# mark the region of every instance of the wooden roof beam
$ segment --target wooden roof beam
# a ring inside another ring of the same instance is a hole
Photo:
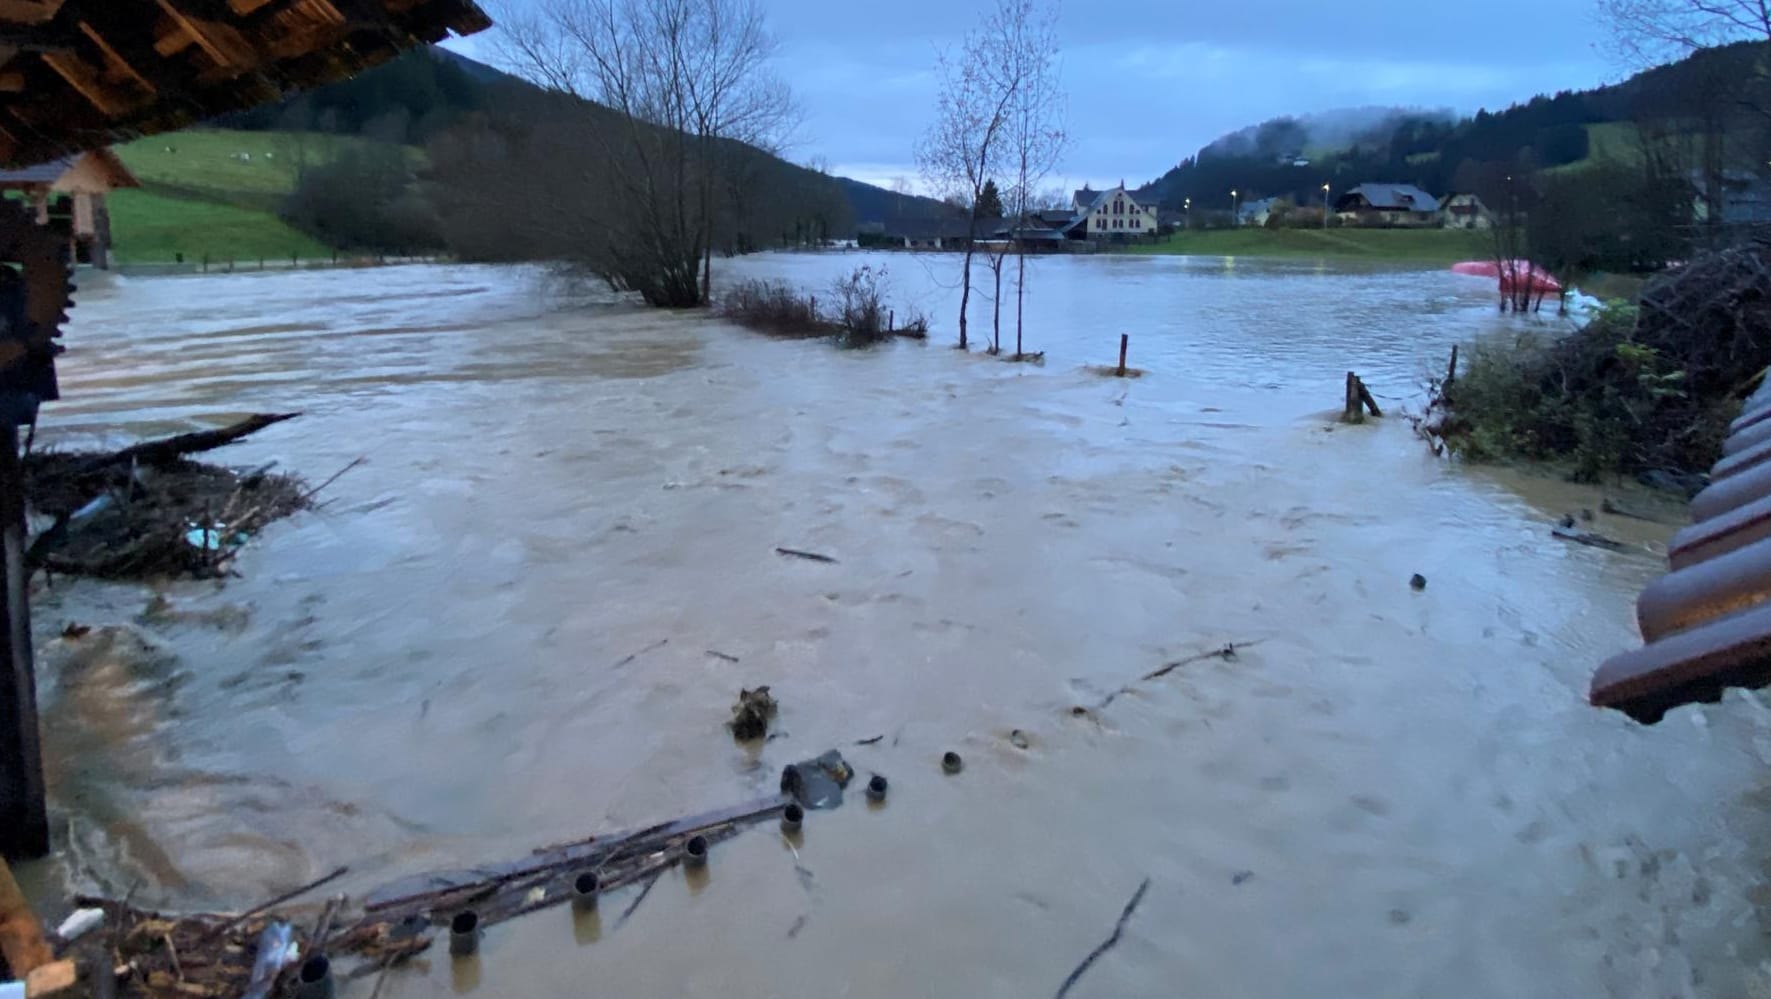
[[[47,51],[43,55],[44,66],[48,66],[92,106],[108,117],[114,117],[129,110],[129,101],[116,96],[107,90],[102,77],[79,56]]]
[[[53,18],[66,0],[0,0],[0,21],[32,25],[45,23]]]
[[[77,56],[70,54],[44,53],[42,57],[44,63],[57,73],[77,92],[104,115],[115,118],[130,107],[130,101],[117,99],[114,95],[107,92],[105,84],[98,73]]]
[[[156,0],[159,6],[168,16],[187,39],[205,52],[218,66],[233,68],[238,62],[201,28],[197,21],[187,16],[169,0]],[[160,47],[164,40],[155,47],[164,55],[169,55],[186,47],[182,43],[172,48],[171,53]]]
[[[157,88],[116,51],[88,22],[80,21],[79,28],[98,48],[103,55],[109,68],[116,74],[132,79],[149,95],[157,94]]]

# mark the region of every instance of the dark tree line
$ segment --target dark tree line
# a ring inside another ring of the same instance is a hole
[[[258,131],[310,131],[348,135],[376,134],[393,142],[420,145],[475,112],[486,108],[497,85],[496,74],[440,50],[422,49],[411,51],[354,78],[303,93],[285,101],[226,116],[215,123],[224,127]]]
[[[623,126],[612,112],[570,97],[530,92],[437,137],[426,147],[431,165],[423,185],[435,206],[443,244],[465,259],[497,261],[534,260],[593,261],[592,269],[623,289],[641,291],[656,272],[649,248],[632,245],[632,233],[645,230],[651,203],[632,198],[617,165],[604,155],[606,130]],[[724,143],[721,160],[725,165],[709,236],[714,254],[726,255],[819,242],[852,234],[856,228],[845,193],[837,180],[738,143]],[[676,197],[661,187],[659,195],[668,202]],[[683,266],[699,263],[692,256]]]

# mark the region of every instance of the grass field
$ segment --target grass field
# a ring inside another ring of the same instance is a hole
[[[213,261],[275,259],[330,257],[330,249],[283,223],[276,211],[294,185],[303,165],[329,162],[345,150],[367,147],[373,140],[345,136],[201,129],[143,138],[114,149],[145,186],[141,190],[116,192],[109,200],[117,259],[126,264],[172,262],[181,251],[187,262],[197,262],[207,253]],[[422,151],[407,147],[405,153],[415,166],[422,161]]]
[[[230,260],[257,262],[260,257],[286,262],[293,253],[305,259],[330,258],[331,249],[285,224],[275,214],[221,203],[168,196],[148,190],[131,190],[112,193],[109,204],[115,241],[114,251],[120,263],[169,263],[181,252],[188,263],[199,263],[206,253],[218,267]]]
[[[1239,229],[1177,232],[1169,242],[1130,245],[1123,250],[1128,253],[1163,255],[1235,256],[1339,259],[1439,265],[1486,257],[1491,252],[1485,234],[1460,230],[1426,229]]]

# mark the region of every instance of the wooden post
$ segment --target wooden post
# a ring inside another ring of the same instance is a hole
[[[1362,379],[1356,379],[1360,399],[1368,410],[1371,416],[1380,418],[1384,415]]]
[[[1364,423],[1363,402],[1360,394],[1359,381],[1355,373],[1349,370],[1346,375],[1343,421],[1350,424],[1360,424]]]
[[[1458,363],[1458,345],[1454,344],[1451,351],[1450,361],[1445,379],[1442,386],[1442,390],[1448,389],[1453,385],[1456,380],[1456,376]]]
[[[1117,369],[1116,373],[1118,377],[1124,378],[1127,374],[1127,358],[1129,342],[1129,334],[1122,334],[1120,339],[1119,356]]]
[[[888,309],[888,332],[895,332],[895,310]]]
[[[53,961],[52,951],[45,939],[40,924],[5,862],[0,859],[0,954],[13,978],[24,979],[34,970]]]
[[[47,855],[49,843],[28,600],[28,579],[25,569],[26,538],[23,471],[19,456],[17,426],[0,423],[0,564],[3,568],[4,621],[0,621],[0,817],[0,855],[22,860]]]

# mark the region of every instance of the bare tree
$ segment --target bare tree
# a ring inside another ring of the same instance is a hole
[[[1771,40],[1771,3],[1766,0],[1599,0],[1600,11],[1612,24],[1615,44],[1621,53],[1648,63],[1658,62],[1668,56],[1743,40]]]
[[[1031,215],[1050,197],[1039,193],[1039,187],[1056,167],[1068,142],[1064,128],[1065,105],[1058,75],[1059,50],[1056,9],[1037,0],[1015,0],[1004,23],[1001,44],[1005,60],[1015,65],[1005,76],[1019,81],[1009,108],[1009,136],[1014,179],[1010,192],[1011,239],[1017,250],[1015,321],[1015,359],[1024,356],[1024,298],[1027,270],[1025,239],[1015,238],[1030,227]]]
[[[962,255],[962,292],[959,313],[959,348],[968,349],[968,312],[972,290],[972,265],[975,254],[974,242],[986,185],[994,181],[1003,164],[1013,102],[1019,91],[1018,65],[1001,57],[1001,40],[1020,0],[1000,0],[978,28],[967,34],[957,55],[947,51],[938,58],[936,70],[939,81],[935,120],[923,137],[917,149],[918,165],[931,188],[948,201],[964,205],[968,224]]]
[[[1677,141],[1695,135],[1701,146],[1688,158],[1704,204],[1704,216],[1713,236],[1723,223],[1724,190],[1727,162],[1756,147],[1762,150],[1771,112],[1764,95],[1767,74],[1763,58],[1742,59],[1692,59],[1684,67],[1672,92],[1654,95],[1660,107],[1638,109],[1638,117],[1678,123],[1674,130],[1640,128],[1645,146],[1654,130],[1665,133]],[[1600,0],[1601,11],[1611,23],[1613,48],[1628,61],[1642,67],[1740,41],[1771,42],[1771,0]]]
[[[505,65],[548,89],[602,105],[615,113],[618,127],[588,130],[616,187],[584,224],[599,235],[586,241],[583,262],[615,286],[640,292],[651,304],[681,307],[704,303],[710,282],[716,213],[744,144],[771,149],[790,129],[797,113],[786,86],[769,69],[774,44],[756,0],[538,0],[530,6],[502,12],[500,54]]]

